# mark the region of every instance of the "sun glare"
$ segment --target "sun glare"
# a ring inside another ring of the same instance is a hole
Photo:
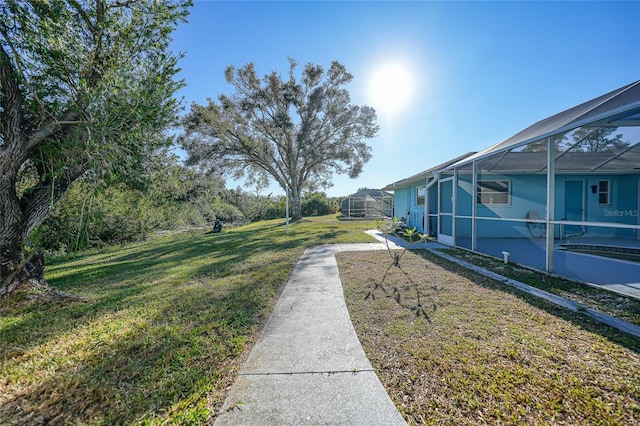
[[[406,106],[409,102],[411,98],[414,85],[413,78],[408,68],[398,63],[390,63],[375,69],[369,80],[368,89],[368,93],[372,106],[377,110],[381,112],[391,113],[396,112]]]

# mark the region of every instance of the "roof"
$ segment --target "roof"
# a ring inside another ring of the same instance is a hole
[[[382,190],[389,191],[393,191],[401,188],[408,187],[414,184],[422,182],[426,182],[427,178],[432,176],[436,171],[443,169],[463,159],[475,154],[475,152],[469,152],[467,153],[445,162],[435,166],[411,176],[388,185],[382,188]]]
[[[511,137],[480,152],[445,167],[457,167],[485,157],[554,135],[586,125],[626,126],[635,125],[640,125],[640,80],[564,111],[537,122]]]
[[[605,151],[597,152],[567,152],[557,157],[555,164],[556,173],[606,173],[621,174],[630,173],[637,174],[640,163],[640,143],[625,151],[625,155],[618,155],[614,153]],[[478,170],[480,173],[517,174],[546,173],[547,163],[547,152],[508,152],[482,163]]]
[[[379,189],[374,189],[364,188],[359,190],[355,193],[350,195],[349,197],[365,197],[380,198],[392,196],[392,194],[388,193],[383,190]]]

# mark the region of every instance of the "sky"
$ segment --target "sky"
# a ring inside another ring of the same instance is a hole
[[[184,98],[185,114],[193,102],[203,105],[222,94],[233,94],[233,87],[225,81],[224,70],[229,64],[238,68],[252,61],[260,77],[275,71],[286,77],[288,73],[288,57],[300,62],[299,70],[308,62],[328,68],[333,60],[342,63],[355,78],[348,86],[352,104],[373,106],[377,111],[380,130],[376,138],[365,140],[372,149],[372,157],[358,178],[350,179],[345,175],[334,175],[333,186],[324,190],[330,196],[347,196],[362,188],[380,188],[471,151],[480,151],[511,136],[535,122],[640,79],[640,1],[535,1],[446,1],[334,1],[232,2],[195,0],[188,23],[181,24],[173,35],[172,51],[184,53],[179,75],[188,85],[178,94]],[[268,191],[283,195],[285,191],[273,184]],[[226,187],[242,186],[243,182],[229,180]]]

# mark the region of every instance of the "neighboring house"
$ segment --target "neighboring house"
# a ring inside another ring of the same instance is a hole
[[[395,191],[395,216],[405,217],[407,223],[437,238],[439,242],[497,256],[504,252],[520,263],[552,272],[563,273],[567,270],[585,269],[584,265],[572,266],[564,254],[575,247],[577,242],[624,251],[640,250],[640,80],[540,121],[504,141],[475,154],[464,155],[382,188]],[[639,272],[634,281],[640,283]]]
[[[342,202],[341,207],[343,217],[348,218],[382,218],[391,217],[392,213],[393,199],[393,195],[380,189],[372,189],[364,188],[353,194],[348,197]]]

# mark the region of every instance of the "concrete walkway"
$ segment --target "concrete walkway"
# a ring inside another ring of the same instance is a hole
[[[406,424],[384,389],[363,350],[352,325],[344,299],[335,255],[337,251],[374,250],[387,249],[383,243],[365,244],[325,245],[308,248],[299,260],[262,333],[235,381],[216,421],[215,425],[296,425],[301,424],[344,425],[402,425]]]

